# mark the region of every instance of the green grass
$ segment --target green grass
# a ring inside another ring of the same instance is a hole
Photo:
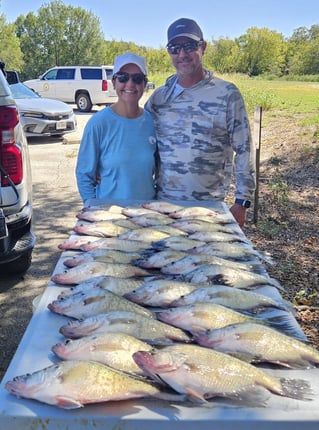
[[[221,77],[236,84],[243,95],[248,112],[251,114],[256,106],[261,106],[264,111],[276,111],[276,116],[280,116],[287,117],[297,115],[308,115],[301,121],[300,125],[319,125],[319,83],[314,82],[302,81],[267,80],[250,78],[244,75],[234,74],[232,75],[218,75]],[[168,75],[158,74],[150,76],[150,80],[154,82],[157,87],[163,84]]]

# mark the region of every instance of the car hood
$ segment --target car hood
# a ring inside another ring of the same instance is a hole
[[[20,111],[23,112],[27,111],[47,113],[54,114],[62,113],[64,114],[72,112],[72,108],[65,103],[57,100],[42,98],[25,98],[17,99],[16,97],[15,101]]]

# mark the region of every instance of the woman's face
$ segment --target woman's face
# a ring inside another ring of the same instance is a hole
[[[122,67],[113,80],[113,84],[120,101],[130,102],[134,101],[138,102],[142,96],[145,88],[146,83],[143,74],[137,65],[130,63]]]

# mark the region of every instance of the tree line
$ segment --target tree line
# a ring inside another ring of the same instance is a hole
[[[168,74],[174,72],[165,47],[157,49],[138,45],[130,41],[105,40],[98,17],[82,8],[65,5],[62,0],[53,0],[39,7],[37,14],[30,12],[26,15],[21,15],[12,23],[8,23],[4,14],[0,14],[0,60],[5,62],[7,69],[18,70],[22,80],[36,78],[49,68],[58,65],[92,65],[113,64],[114,57],[126,51],[132,51],[146,57],[150,76],[161,74]],[[319,25],[314,25],[309,28],[301,27],[295,30],[290,38],[285,38],[281,33],[265,28],[250,27],[243,35],[234,39],[224,38],[208,40],[207,49],[204,56],[204,66],[220,74],[231,73],[241,73],[249,76],[288,77],[310,75],[315,80],[319,80]]]

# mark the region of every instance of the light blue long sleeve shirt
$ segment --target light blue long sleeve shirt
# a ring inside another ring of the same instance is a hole
[[[145,109],[140,117],[131,119],[120,116],[109,107],[105,108],[92,116],[85,128],[79,150],[76,168],[76,177],[79,192],[84,203],[89,199],[131,199],[146,200],[155,198],[154,174],[155,170],[156,135],[152,117]],[[100,176],[100,183],[96,184],[96,177]]]

